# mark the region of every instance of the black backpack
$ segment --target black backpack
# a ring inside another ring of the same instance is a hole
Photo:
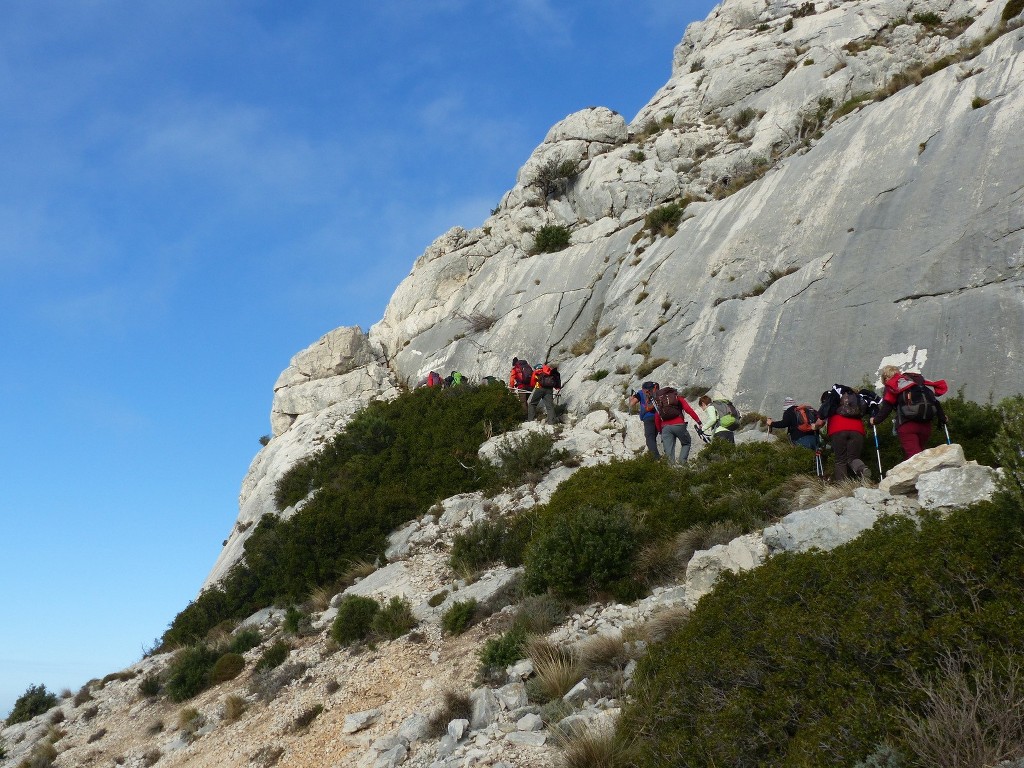
[[[861,396],[853,389],[845,385],[835,384],[832,389],[823,394],[819,415],[821,419],[826,419],[833,415],[838,415],[850,418],[861,419],[865,414],[865,408]]]
[[[922,384],[916,384],[898,392],[896,408],[900,421],[925,422],[931,422],[936,418],[938,406],[933,393],[928,387]]]

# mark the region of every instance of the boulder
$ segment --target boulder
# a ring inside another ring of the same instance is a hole
[[[759,533],[739,537],[724,545],[717,545],[708,550],[702,550],[695,553],[688,563],[686,571],[686,602],[689,607],[693,607],[701,597],[711,591],[714,584],[723,572],[739,572],[759,566],[765,559],[767,551]]]
[[[962,447],[958,444],[950,444],[925,450],[893,467],[879,483],[879,490],[893,495],[915,493],[918,480],[924,474],[946,468],[963,466],[966,462]]]
[[[825,503],[807,510],[796,511],[785,516],[780,522],[766,528],[763,533],[763,540],[768,553],[772,554],[783,551],[800,552],[811,549],[830,550],[855,538],[875,524],[881,514],[872,506],[856,497],[846,497]]]
[[[917,480],[918,498],[921,506],[927,509],[940,509],[944,510],[968,506],[977,502],[991,499],[996,490],[997,471],[989,467],[970,462],[962,466],[943,469],[925,474]]]

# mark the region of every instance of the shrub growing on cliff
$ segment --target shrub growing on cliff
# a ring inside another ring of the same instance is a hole
[[[571,231],[565,225],[543,225],[535,234],[532,254],[556,252],[569,247],[571,240]]]
[[[174,658],[169,668],[165,691],[172,700],[178,702],[184,701],[197,695],[209,686],[211,673],[220,655],[217,651],[203,644],[199,644],[181,649]]]
[[[232,568],[219,587],[207,589],[173,620],[163,639],[165,645],[195,642],[224,618],[241,618],[267,605],[302,601],[315,587],[338,582],[351,562],[363,559],[370,561],[383,554],[389,532],[423,512],[439,499],[485,487],[491,480],[476,454],[482,441],[521,422],[521,404],[501,383],[477,387],[464,386],[452,389],[421,388],[389,402],[373,402],[355,416],[343,432],[317,453],[299,463],[283,477],[274,496],[281,510],[309,496],[302,510],[286,520],[266,514],[245,544],[245,559]]]
[[[45,713],[57,704],[57,696],[46,689],[46,685],[30,685],[26,691],[19,696],[6,720],[8,726],[27,721],[38,715]]]
[[[754,571],[724,576],[712,593],[702,599],[686,624],[640,663],[633,689],[636,702],[628,706],[618,728],[622,734],[639,734],[636,765],[851,765],[874,753],[877,745],[887,741],[905,755],[915,755],[915,743],[896,725],[899,711],[926,712],[927,700],[912,680],[935,666],[946,653],[964,651],[994,669],[1006,669],[1002,661],[1024,653],[1024,615],[1017,608],[1024,599],[1024,584],[1019,577],[1024,561],[1024,510],[1005,496],[943,518],[929,515],[919,521],[887,517],[858,539],[829,553],[779,554]]]

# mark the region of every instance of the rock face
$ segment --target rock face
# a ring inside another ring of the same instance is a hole
[[[505,378],[512,355],[560,364],[568,408],[582,415],[595,403],[615,405],[644,377],[680,387],[699,384],[734,400],[743,411],[774,412],[786,394],[811,403],[832,382],[858,383],[886,362],[916,368],[976,398],[1014,394],[1024,378],[1024,167],[1024,87],[1024,31],[1002,23],[1002,0],[923,0],[912,9],[891,0],[825,0],[808,15],[801,0],[725,0],[703,22],[691,24],[674,53],[671,78],[631,122],[605,107],[586,109],[556,123],[525,163],[494,213],[478,229],[453,228],[425,249],[370,332],[340,328],[297,355],[275,385],[271,444],[256,458],[242,487],[239,527],[272,510],[271,487],[290,465],[334,434],[362,403],[416,383],[431,369]],[[570,231],[570,246],[554,253],[537,253],[538,232],[545,226]],[[217,580],[240,554],[245,532],[236,528],[207,583]],[[635,451],[643,448],[635,425],[626,436]],[[942,23],[913,21],[926,12]]]

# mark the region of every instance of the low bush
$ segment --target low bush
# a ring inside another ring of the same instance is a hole
[[[632,691],[635,701],[627,706],[619,725],[620,735],[641,734],[635,765],[851,765],[875,753],[879,744],[888,743],[904,755],[917,755],[918,742],[896,725],[901,711],[928,717],[930,696],[914,678],[925,676],[949,653],[968,653],[974,667],[1007,672],[1007,662],[1024,653],[1024,614],[1014,608],[1024,602],[1024,584],[1019,577],[1024,564],[1024,510],[1005,496],[944,517],[925,515],[919,520],[886,517],[859,538],[828,553],[780,554],[751,572],[724,575],[713,592],[702,599],[688,621],[640,662]],[[933,765],[921,756],[912,764]]]
[[[555,464],[568,458],[568,452],[561,449],[555,450],[553,436],[545,432],[529,431],[524,433],[506,436],[497,446],[496,455],[497,462],[492,469],[493,475],[492,490],[511,487],[530,482],[536,482]]]
[[[571,232],[569,228],[563,225],[544,225],[535,233],[532,254],[556,252],[563,250],[571,244]]]
[[[645,217],[644,226],[652,238],[659,235],[669,237],[675,234],[682,217],[686,204],[670,203],[651,210]]]
[[[46,689],[44,684],[29,686],[16,700],[5,722],[8,726],[27,721],[52,709],[58,702],[57,696]]]
[[[210,674],[210,684],[216,685],[235,678],[241,673],[245,666],[245,660],[240,654],[234,653],[225,653],[219,657],[212,667]]]
[[[180,702],[190,699],[207,688],[210,682],[210,674],[220,654],[215,650],[203,644],[185,647],[176,654],[168,669],[168,678],[164,688],[167,694],[173,701]]]
[[[481,650],[479,655],[482,666],[502,669],[525,657],[525,646],[527,638],[526,632],[521,627],[515,626],[501,635],[488,639]]]
[[[283,641],[277,641],[268,647],[263,653],[253,669],[257,672],[264,670],[274,669],[282,664],[288,656],[291,651],[290,645]]]
[[[1020,15],[1024,10],[1024,0],[1008,0],[1001,14],[1001,20],[1004,22],[1008,22]]]
[[[300,713],[296,718],[293,724],[293,730],[299,731],[308,728],[317,717],[323,712],[324,708],[322,704],[316,704]]]
[[[479,603],[474,599],[456,602],[443,614],[441,622],[442,629],[446,634],[453,635],[461,634],[469,628],[475,618]]]
[[[522,565],[525,548],[531,534],[532,524],[532,513],[528,510],[512,516],[491,520],[480,520],[473,524],[470,528],[454,537],[449,563],[451,568],[458,573],[470,573],[478,571],[497,563],[502,562],[511,567]]]
[[[246,628],[236,633],[231,639],[227,647],[227,652],[231,653],[242,654],[258,646],[262,641],[262,635],[257,629],[251,628]]]
[[[418,622],[413,615],[410,603],[398,596],[394,596],[374,614],[371,623],[371,630],[373,634],[383,639],[394,640],[406,634],[416,626]]]
[[[341,645],[346,646],[365,640],[369,636],[375,616],[380,610],[380,604],[372,598],[354,595],[346,595],[338,605],[338,612],[331,628],[331,637]]]
[[[247,702],[243,697],[234,694],[229,696],[224,700],[223,709],[223,716],[225,721],[230,722],[235,722],[243,715],[247,708]]]

